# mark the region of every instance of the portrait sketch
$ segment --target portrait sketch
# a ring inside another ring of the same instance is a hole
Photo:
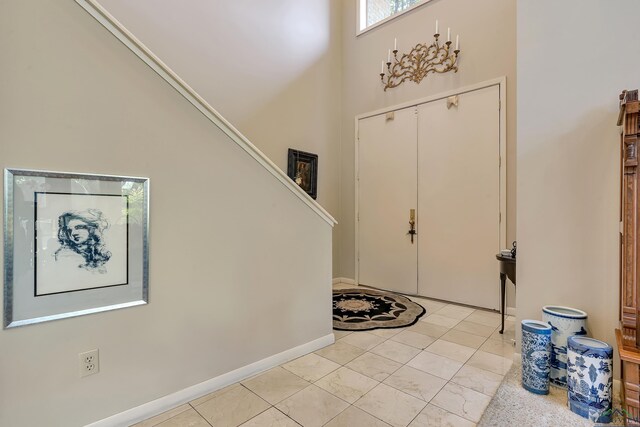
[[[88,209],[85,211],[68,211],[63,213],[58,219],[58,242],[60,246],[53,255],[57,261],[68,252],[82,256],[83,261],[78,267],[104,274],[107,271],[105,265],[111,257],[111,252],[106,249],[103,239],[103,234],[109,227],[109,223],[100,210],[96,209]]]
[[[36,192],[35,203],[36,220],[35,241],[35,296],[86,289],[123,285],[127,283],[128,241],[127,196],[116,195],[72,194]]]

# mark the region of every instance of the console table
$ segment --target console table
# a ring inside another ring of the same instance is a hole
[[[512,257],[508,256],[503,256],[499,254],[496,257],[500,264],[500,272],[501,294],[501,313],[502,321],[501,325],[500,334],[503,334],[504,330],[505,304],[506,288],[506,280],[508,277],[515,287],[516,283],[516,259]]]

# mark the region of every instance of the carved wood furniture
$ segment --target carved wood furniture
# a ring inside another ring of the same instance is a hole
[[[622,126],[621,143],[621,254],[620,295],[620,329],[616,331],[617,343],[621,361],[623,388],[623,406],[626,411],[626,425],[640,426],[640,280],[638,268],[638,258],[640,254],[638,250],[639,236],[640,202],[638,182],[638,146],[640,134],[639,121],[640,106],[637,89],[632,91],[623,91],[620,97],[620,111],[617,125]]]

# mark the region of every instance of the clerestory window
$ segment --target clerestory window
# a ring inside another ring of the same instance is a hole
[[[428,0],[359,0],[360,4],[359,11],[359,33],[363,32],[368,29],[416,7],[423,3],[430,1]]]

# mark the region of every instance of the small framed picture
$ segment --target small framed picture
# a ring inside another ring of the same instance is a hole
[[[311,196],[313,199],[317,199],[317,186],[318,164],[318,155],[289,148],[288,153],[288,160],[287,175]]]
[[[5,169],[4,218],[5,245],[4,260],[4,327],[8,328],[143,304],[148,302],[148,178],[140,178],[9,169]]]

